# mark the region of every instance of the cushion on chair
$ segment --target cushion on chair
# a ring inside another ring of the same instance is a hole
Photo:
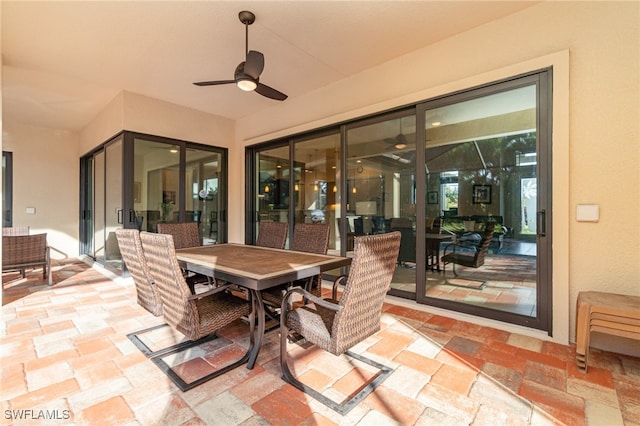
[[[328,351],[331,346],[331,338],[330,331],[332,327],[332,319],[327,315],[323,317],[317,312],[306,307],[302,307],[291,312],[288,317],[288,326],[299,334],[303,336],[309,341],[321,348]]]

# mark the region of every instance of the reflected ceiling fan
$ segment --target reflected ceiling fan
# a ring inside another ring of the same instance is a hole
[[[259,82],[259,78],[264,68],[264,56],[261,52],[248,49],[248,27],[255,22],[255,15],[249,11],[241,11],[239,14],[239,19],[245,26],[245,61],[241,62],[236,68],[233,80],[222,80],[198,82],[192,84],[199,86],[205,86],[231,84],[235,84],[241,89],[245,91],[254,91],[268,98],[281,101],[286,99],[287,95],[271,87]]]

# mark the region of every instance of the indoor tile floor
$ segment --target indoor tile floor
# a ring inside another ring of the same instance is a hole
[[[341,416],[282,381],[280,377],[278,331],[269,332],[254,370],[240,367],[190,391],[180,392],[171,381],[128,340],[127,334],[162,322],[135,304],[135,288],[130,280],[112,279],[78,261],[66,261],[54,267],[54,284],[51,288],[42,282],[41,273],[33,272],[24,280],[17,274],[4,274],[1,340],[1,391],[3,424],[66,424],[89,425],[295,425],[334,424],[357,425],[540,425],[553,424],[582,425],[640,425],[640,359],[592,349],[588,374],[576,368],[574,346],[565,346],[388,303],[384,307],[381,331],[357,346],[355,350],[394,368],[394,373],[347,415]],[[309,345],[289,344],[295,372],[305,381],[336,397],[348,394],[372,374],[344,358],[336,359]],[[172,361],[184,377],[200,375],[219,359],[210,355],[213,348],[202,345],[185,358]],[[219,338],[239,347],[247,345],[246,324],[239,321],[220,331]]]

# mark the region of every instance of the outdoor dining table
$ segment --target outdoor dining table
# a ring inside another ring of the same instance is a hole
[[[352,258],[262,247],[250,245],[228,243],[186,248],[176,250],[177,259],[186,270],[235,284],[247,290],[256,304],[257,326],[255,330],[255,344],[246,367],[252,369],[255,364],[260,348],[265,329],[265,308],[261,296],[261,291],[283,284],[314,276],[326,271],[350,265]]]

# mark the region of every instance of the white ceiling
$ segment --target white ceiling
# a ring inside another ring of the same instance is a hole
[[[249,27],[249,49],[261,51],[265,57],[265,68],[261,78],[262,82],[294,98],[435,42],[531,6],[538,2],[518,1],[136,1],[71,2],[55,1],[36,2],[3,0],[1,4],[2,24],[2,85],[3,119],[59,129],[77,130],[88,124],[122,89],[233,119],[249,115],[279,103],[254,93],[244,93],[233,85],[202,87],[191,85],[194,81],[232,79],[235,67],[244,59],[244,26],[238,19],[238,11],[249,10],[256,14],[256,22]]]

